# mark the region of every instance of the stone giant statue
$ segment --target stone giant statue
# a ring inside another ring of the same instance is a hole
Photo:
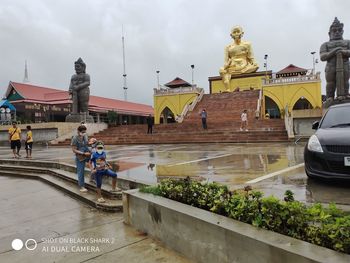
[[[225,47],[224,65],[219,71],[221,76],[224,83],[225,88],[228,92],[230,89],[230,81],[232,75],[238,75],[244,73],[249,73],[256,72],[259,66],[258,65],[254,58],[252,48],[250,43],[241,39],[244,33],[242,27],[236,26],[232,28],[230,36],[234,39],[232,43]]]
[[[84,113],[88,113],[88,109],[90,90],[89,88],[90,84],[90,76],[86,72],[86,65],[80,57],[75,63],[75,69],[76,73],[71,78],[69,89],[69,93],[71,97],[72,101],[72,114]]]
[[[327,102],[332,102],[335,97],[335,90],[337,93],[337,99],[341,100],[349,98],[349,68],[350,46],[350,40],[343,40],[343,23],[340,23],[336,16],[329,30],[329,36],[330,40],[322,44],[320,48],[320,57],[321,61],[327,61],[325,72],[326,81],[327,83],[326,88],[326,92]]]

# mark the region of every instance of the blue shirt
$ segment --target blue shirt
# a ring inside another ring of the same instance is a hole
[[[92,153],[91,157],[91,161],[93,165],[93,167],[97,170],[104,170],[108,168],[107,166],[106,157],[106,152],[104,151],[100,154],[97,152]]]

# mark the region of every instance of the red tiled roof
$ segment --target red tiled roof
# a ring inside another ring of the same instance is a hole
[[[13,82],[10,81],[9,86],[6,93],[7,98],[12,88],[13,88],[25,99],[21,100],[13,101],[10,103],[29,102],[35,103],[56,104],[65,104],[70,103],[68,91],[61,90],[44,87],[28,84]],[[101,112],[105,112],[109,110],[114,110],[120,113],[135,115],[146,115],[153,114],[154,112],[152,107],[148,105],[136,103],[113,99],[100,97],[91,95],[89,102],[89,110]]]
[[[296,66],[292,64],[289,65],[283,69],[276,73],[277,74],[296,73],[302,73],[307,72],[307,69],[301,68]]]
[[[182,79],[178,77],[175,78],[175,79],[165,84],[165,86],[169,87],[170,88],[184,87],[188,87],[192,86],[191,84]]]

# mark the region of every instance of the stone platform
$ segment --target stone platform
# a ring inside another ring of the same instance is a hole
[[[323,104],[323,108],[326,109],[330,107],[330,106],[342,104],[346,103],[350,103],[350,99],[348,98],[346,99],[341,100],[339,99],[335,99],[332,101],[325,101]]]
[[[94,123],[94,119],[93,116],[87,114],[79,113],[81,114],[76,114],[70,113],[72,114],[67,115],[65,121],[67,122],[82,123],[80,122],[90,123]]]

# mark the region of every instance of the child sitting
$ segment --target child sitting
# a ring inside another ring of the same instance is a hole
[[[102,179],[103,175],[111,176],[112,178],[112,191],[116,191],[117,174],[113,171],[110,169],[110,165],[107,163],[106,158],[106,153],[104,150],[104,144],[101,142],[97,142],[96,145],[96,152],[92,153],[91,158],[92,168],[92,172],[94,173],[96,181],[97,193],[98,202],[102,203],[105,202],[105,201],[101,194]]]

